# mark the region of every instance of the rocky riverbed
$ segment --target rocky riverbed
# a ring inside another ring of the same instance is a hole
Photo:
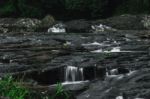
[[[134,20],[138,23],[130,23],[122,28],[119,28],[125,24],[117,22],[112,25],[107,23],[112,23],[112,20],[117,20],[112,18],[105,20],[94,21],[92,22],[81,20],[76,21],[64,22],[67,31],[65,33],[39,32],[37,28],[32,28],[34,22],[36,24],[40,24],[40,21],[35,20],[29,21],[31,26],[21,25],[18,29],[18,25],[14,25],[15,21],[9,21],[7,22],[3,20],[0,25],[2,32],[0,35],[0,76],[2,77],[7,74],[11,74],[15,77],[22,77],[25,82],[29,83],[34,84],[35,89],[46,90],[50,91],[54,90],[55,84],[58,82],[62,82],[64,85],[64,89],[72,91],[75,95],[76,99],[117,99],[118,96],[123,96],[123,99],[150,99],[150,83],[149,85],[150,77],[150,59],[149,55],[150,47],[150,32],[148,29],[148,25],[146,22],[143,26],[142,19],[138,16],[120,16],[126,19],[128,18]],[[92,30],[90,26],[99,24],[104,24],[109,26],[112,28],[105,28],[96,30]],[[119,22],[128,22],[123,20]],[[70,69],[66,68],[71,65]],[[77,24],[80,24],[78,28]],[[132,25],[134,27],[132,30]]]

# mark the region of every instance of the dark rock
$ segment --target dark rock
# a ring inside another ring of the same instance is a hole
[[[41,21],[41,25],[44,27],[48,27],[52,26],[55,22],[55,20],[53,16],[49,15],[45,16]]]
[[[143,18],[142,22],[145,28],[149,30],[150,28],[150,16],[148,15],[144,15]]]
[[[126,68],[123,68],[119,67],[118,70],[118,74],[125,74],[130,72],[130,70]]]
[[[62,83],[62,86],[65,91],[70,91],[74,93],[77,93],[83,91],[87,89],[89,85],[89,81],[81,81],[77,82],[66,82]],[[49,90],[58,90],[56,89],[57,85],[58,84],[53,84],[55,85],[50,85],[49,88]]]
[[[54,17],[52,15],[48,15],[44,17],[41,21],[41,22],[38,27],[36,31],[38,31],[47,32],[48,28],[52,27],[56,22]]]
[[[122,15],[120,16],[115,16],[107,19],[101,20],[99,20],[95,22],[94,23],[98,25],[101,24],[103,24],[111,27],[116,29],[123,30],[142,30],[146,29],[144,25],[143,24],[142,19],[143,21],[143,16],[141,15]],[[146,24],[145,22],[144,24]]]
[[[11,98],[0,96],[0,99],[9,99]]]
[[[98,81],[94,83],[90,86],[89,90],[86,91],[78,96],[77,99],[108,99],[112,99],[116,98],[119,94],[120,93],[124,93],[124,95],[130,99],[137,98],[143,98],[148,99],[149,95],[148,94],[150,85],[149,84],[149,70],[143,69],[144,70],[132,72],[128,74],[121,77],[121,75],[119,76],[114,77],[114,79],[110,81]]]
[[[120,31],[110,32],[107,31],[95,33],[64,33],[60,34],[37,32],[12,32],[0,33],[0,77],[11,73],[14,77],[19,78],[24,77],[26,82],[30,82],[36,85],[34,87],[38,88],[38,84],[41,85],[48,85],[54,84],[58,82],[64,82],[64,75],[65,67],[69,65],[74,66],[79,68],[83,68],[84,80],[90,80],[90,87],[84,86],[84,84],[80,85],[69,85],[65,87],[69,90],[76,91],[79,96],[76,98],[83,99],[115,99],[120,93],[124,93],[132,99],[132,97],[143,97],[147,98],[149,91],[149,65],[150,67],[149,47],[150,42],[149,39],[149,31],[119,30]],[[106,66],[110,68],[110,70],[114,69],[118,69],[119,73],[116,75],[106,75],[107,70]],[[110,51],[115,48],[118,48],[116,53]],[[93,52],[93,51],[102,49],[102,52]],[[95,42],[97,42],[96,45],[89,45]],[[130,71],[138,70],[134,73],[129,72]],[[43,88],[43,90],[49,90]]]
[[[89,22],[85,20],[72,20],[74,21],[70,21],[65,23],[66,25],[66,31],[69,32],[75,33],[75,32],[79,33],[77,32],[83,33],[81,32],[85,33],[83,32],[89,32],[89,31],[91,28],[91,26]]]

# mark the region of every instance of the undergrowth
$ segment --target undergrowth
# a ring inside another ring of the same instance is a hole
[[[6,76],[0,80],[0,96],[4,97],[8,97],[8,99],[69,99],[70,97],[69,92],[66,92],[63,88],[62,84],[61,83],[57,83],[56,88],[56,90],[54,94],[50,95],[47,93],[44,94],[40,92],[31,90],[27,88],[20,84],[23,82],[14,80],[12,76]]]
[[[3,80],[0,80],[0,96],[7,97],[9,97],[11,99],[25,99],[23,98],[27,95],[28,91],[25,87],[22,86],[17,84],[12,77],[13,76],[7,76],[1,79]]]

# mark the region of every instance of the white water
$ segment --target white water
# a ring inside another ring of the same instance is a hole
[[[136,52],[134,51],[121,51],[120,47],[115,47],[110,50],[111,51],[105,50],[104,51],[101,49],[97,49],[99,50],[90,51],[93,53],[108,53],[121,52]]]
[[[64,82],[60,83],[64,86],[67,85],[77,85],[89,83],[89,81],[87,80],[85,81],[81,81],[69,82]],[[56,84],[52,84],[54,85],[50,85],[51,87],[56,86],[58,85]]]
[[[88,46],[92,45],[99,46],[103,46],[104,44],[103,43],[99,43],[95,41],[96,42],[85,44],[81,44],[84,46]]]
[[[63,33],[67,31],[63,28],[61,29],[62,28],[53,27],[51,28],[50,29],[49,27],[48,32],[59,33]]]
[[[66,32],[65,26],[61,23],[55,25],[54,26],[49,28],[48,31],[49,32],[58,33],[62,33]]]
[[[64,82],[60,84],[64,85],[75,84],[89,83],[88,82],[90,81],[87,80],[85,81],[81,81],[69,82]]]
[[[92,25],[91,28],[95,31],[101,31],[110,30],[115,31],[117,30],[113,28],[102,24],[98,24],[100,25]]]
[[[82,44],[82,46],[110,46],[110,44],[106,44],[103,42],[104,43],[100,43],[95,41],[95,42],[92,43]]]
[[[83,72],[83,68],[81,68],[73,66],[67,66],[65,69],[65,82],[69,82],[82,81],[84,80]]]
[[[123,96],[117,96],[116,99],[123,99]]]

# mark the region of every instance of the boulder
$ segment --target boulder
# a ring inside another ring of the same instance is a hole
[[[143,18],[142,22],[144,27],[149,30],[150,28],[150,15],[144,15]]]
[[[49,15],[46,16],[41,20],[33,18],[1,18],[0,21],[0,31],[1,33],[12,32],[33,32],[38,31],[47,32],[48,28],[49,28],[55,24],[55,20],[53,16]]]
[[[0,29],[1,33],[12,32],[33,32],[37,29],[39,24],[40,24],[41,21],[37,19],[29,18],[1,18],[0,21]]]
[[[143,21],[143,16],[141,15],[119,15],[121,16],[116,16],[105,19],[98,20],[93,23],[97,25],[101,24],[114,28],[120,30],[142,30],[146,29],[144,25],[143,24],[142,19]]]
[[[41,23],[40,23],[38,28],[37,31],[43,31],[41,32],[46,31],[49,30],[47,29],[53,26],[56,22],[54,17],[52,15],[48,15],[44,17],[41,21]]]
[[[38,27],[38,26],[41,22],[41,21],[37,19],[26,18],[24,19],[20,19],[15,23],[18,28],[19,26],[23,28],[23,27],[27,29],[23,31],[30,32],[34,32]]]
[[[92,28],[91,31],[96,32],[94,33],[107,31],[111,32],[116,31],[118,30],[111,27],[101,24],[98,25],[92,25],[91,28]]]

